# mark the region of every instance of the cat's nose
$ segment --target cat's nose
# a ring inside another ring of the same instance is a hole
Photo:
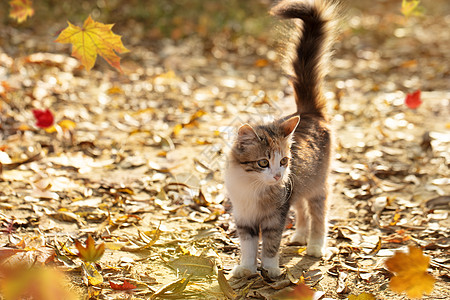
[[[276,174],[272,177],[277,181],[281,178],[281,174],[277,173],[279,174]]]

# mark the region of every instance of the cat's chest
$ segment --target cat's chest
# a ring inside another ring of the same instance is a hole
[[[236,220],[242,223],[251,224],[265,218],[269,215],[274,214],[277,209],[278,198],[279,196],[272,192],[268,188],[245,175],[239,170],[232,169],[227,171],[225,178],[225,185],[233,207],[233,214]]]

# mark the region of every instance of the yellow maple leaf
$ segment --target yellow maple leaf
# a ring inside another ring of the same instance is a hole
[[[435,278],[427,272],[430,261],[430,257],[423,255],[422,249],[410,246],[409,249],[409,253],[398,252],[386,261],[386,265],[388,269],[396,274],[395,276],[391,278],[390,285],[391,290],[398,293],[406,292],[409,298],[421,298],[423,293],[427,294],[431,292],[433,289]]]
[[[111,30],[114,24],[105,24],[95,21],[89,16],[85,21],[82,28],[74,25],[68,22],[68,27],[63,30],[55,41],[61,43],[72,43],[72,55],[81,61],[82,65],[89,71],[94,65],[98,54],[101,56],[112,66],[122,72],[120,65],[120,57],[118,57],[116,53],[125,53],[130,51],[122,45],[121,36],[114,34]]]
[[[9,16],[14,19],[16,19],[18,23],[22,23],[23,22],[29,17],[33,16],[34,14],[34,10],[32,6],[32,1],[30,0],[13,0],[9,2],[11,8]]]
[[[422,12],[422,8],[418,5],[420,4],[420,0],[402,0],[401,13],[407,18],[411,16],[412,15],[420,15]]]

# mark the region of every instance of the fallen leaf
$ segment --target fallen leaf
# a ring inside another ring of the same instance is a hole
[[[422,249],[411,246],[409,248],[409,253],[398,252],[386,261],[386,265],[388,269],[396,274],[395,276],[391,278],[390,287],[393,291],[399,293],[406,292],[409,298],[421,298],[423,293],[429,294],[433,289],[435,278],[427,272],[430,261],[430,257],[423,255]]]
[[[30,239],[26,237],[14,246],[20,249],[15,253],[11,253],[15,251],[8,248],[2,248],[6,250],[1,253],[3,261],[1,267],[5,270],[12,270],[24,268],[29,268],[35,265],[45,265],[49,263],[54,260],[55,254],[54,249],[46,246],[45,241],[42,237],[34,237]]]
[[[3,247],[1,248],[0,249],[0,262],[5,259],[9,257],[14,255],[19,252],[23,252],[27,250],[21,249],[16,249],[7,247]]]
[[[86,246],[84,248],[82,245],[78,240],[75,240],[75,246],[79,252],[78,255],[83,261],[88,262],[94,262],[100,259],[104,253],[105,249],[105,245],[104,243],[98,244],[100,245],[95,246],[95,242],[91,235],[89,235],[86,242]]]
[[[339,294],[345,294],[349,292],[349,290],[348,286],[346,282],[347,276],[349,275],[345,272],[340,271],[339,274],[336,291]]]
[[[65,278],[64,274],[52,268],[44,267],[37,267],[35,266],[31,268],[19,269],[7,273],[8,275],[0,279],[0,294],[2,295],[2,299],[37,299],[56,300],[63,299],[72,300],[79,299],[78,295],[74,294],[72,289],[68,289],[68,283]]]
[[[222,269],[218,270],[218,282],[221,289],[224,295],[229,299],[235,299],[237,296],[233,289],[226,278],[225,277]]]
[[[406,95],[405,102],[405,103],[409,108],[414,109],[418,108],[422,103],[420,96],[421,96],[421,92],[422,91],[418,90],[414,92]]]
[[[70,131],[75,129],[76,125],[76,123],[70,120],[65,119],[59,122],[58,121],[58,125],[65,131]]]
[[[372,294],[366,293],[365,292],[358,295],[353,295],[351,294],[348,296],[348,300],[375,300],[375,298]]]
[[[309,287],[305,284],[301,283],[294,288],[294,290],[290,292],[285,295],[281,295],[278,299],[291,300],[313,300],[314,298],[315,292]]]
[[[114,86],[112,87],[107,90],[107,94],[111,95],[116,94],[124,94],[124,92],[120,87]]]
[[[122,284],[117,284],[111,281],[109,281],[110,287],[115,290],[128,290],[135,289],[136,287],[136,286],[130,283],[126,280],[125,281],[124,279]]]
[[[310,286],[315,286],[319,281],[323,279],[324,276],[323,275],[322,271],[319,269],[312,269],[314,270],[310,270],[302,274],[303,278],[304,278],[304,282]]]
[[[195,276],[204,276],[213,274],[214,263],[211,259],[204,257],[185,255],[173,260],[168,263],[172,268],[177,269],[182,273],[186,272]]]
[[[270,62],[266,59],[259,59],[257,60],[256,60],[254,64],[256,68],[257,67],[261,68],[267,66],[269,63]]]
[[[52,113],[49,109],[43,110],[34,109],[32,112],[36,120],[36,126],[44,129],[49,127],[53,125],[54,121],[54,117]]]
[[[34,14],[34,10],[32,6],[32,1],[30,0],[13,0],[9,2],[11,8],[9,16],[14,19],[16,19],[18,23],[22,23],[23,22],[29,17],[33,16]]]
[[[400,214],[396,212],[393,217],[392,221],[388,224],[391,226],[395,226],[398,222],[400,220],[401,216]]]
[[[191,275],[187,276],[189,277],[183,277],[162,286],[150,297],[150,299],[154,299],[160,297],[164,298],[164,296],[167,297],[174,297],[181,293],[186,287],[188,283],[190,280]]]
[[[121,36],[114,34],[111,30],[114,24],[105,24],[95,21],[89,16],[85,21],[82,28],[74,25],[68,22],[68,27],[63,30],[55,41],[61,43],[71,43],[73,47],[72,50],[72,56],[76,57],[88,71],[94,66],[97,56],[98,55],[102,56],[111,66],[122,72],[120,65],[120,58],[115,53],[125,53],[130,51],[122,45]]]
[[[370,255],[375,255],[381,250],[382,244],[382,240],[379,236],[378,238],[378,241],[374,248],[372,248],[372,250],[367,254]]]
[[[103,283],[103,277],[98,271],[95,267],[96,266],[88,262],[83,262],[82,267],[84,274],[85,283],[88,287],[90,285],[95,286]]]
[[[280,280],[276,281],[273,283],[269,284],[270,287],[276,290],[281,290],[291,285],[291,281],[288,279],[283,279],[285,280]]]
[[[142,245],[141,249],[146,249],[152,247],[160,237],[161,233],[161,232],[159,225],[157,229],[152,231],[153,232],[145,232],[145,233],[138,230],[139,237],[147,244],[143,246]]]

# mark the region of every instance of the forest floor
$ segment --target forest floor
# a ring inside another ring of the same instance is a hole
[[[422,16],[406,20],[388,2],[378,1],[371,10],[352,8],[337,41],[326,86],[335,137],[335,151],[331,177],[333,188],[329,221],[328,254],[322,260],[307,256],[303,247],[286,245],[293,232],[293,214],[286,226],[281,251],[282,276],[274,281],[259,275],[238,280],[228,275],[239,259],[239,247],[229,203],[223,185],[224,154],[228,149],[236,128],[244,122],[264,121],[288,114],[293,108],[292,91],[280,66],[281,58],[271,39],[240,37],[231,42],[220,36],[209,42],[194,36],[178,41],[162,40],[149,44],[136,39],[128,48],[132,51],[122,58],[123,75],[101,63],[88,74],[70,54],[67,46],[57,54],[50,53],[37,42],[28,42],[31,32],[2,31],[0,42],[0,168],[0,199],[1,247],[10,249],[24,245],[37,251],[60,251],[51,261],[69,276],[72,288],[86,299],[135,299],[158,298],[226,299],[232,294],[242,299],[271,299],[295,286],[300,279],[318,291],[317,296],[338,299],[364,292],[372,294],[378,299],[408,299],[389,290],[390,273],[383,262],[397,251],[406,251],[409,245],[419,246],[432,259],[429,271],[436,279],[435,288],[425,299],[449,299],[450,237],[448,212],[450,208],[450,68],[448,3],[437,1],[443,10],[429,10]],[[90,233],[98,244],[105,243],[106,252],[95,266],[99,275],[82,268],[74,246],[74,240],[84,241]],[[32,109],[51,108],[59,125],[54,133],[35,127]],[[420,89],[422,103],[416,110],[405,106],[405,95]],[[234,291],[222,292],[215,268],[222,269]],[[124,279],[138,287],[127,292],[111,288],[109,281],[121,283]],[[32,55],[16,56],[16,47],[25,44]],[[33,263],[41,259],[31,255],[20,259]],[[195,275],[190,277],[182,273],[186,269]],[[92,283],[97,275],[102,282]]]

